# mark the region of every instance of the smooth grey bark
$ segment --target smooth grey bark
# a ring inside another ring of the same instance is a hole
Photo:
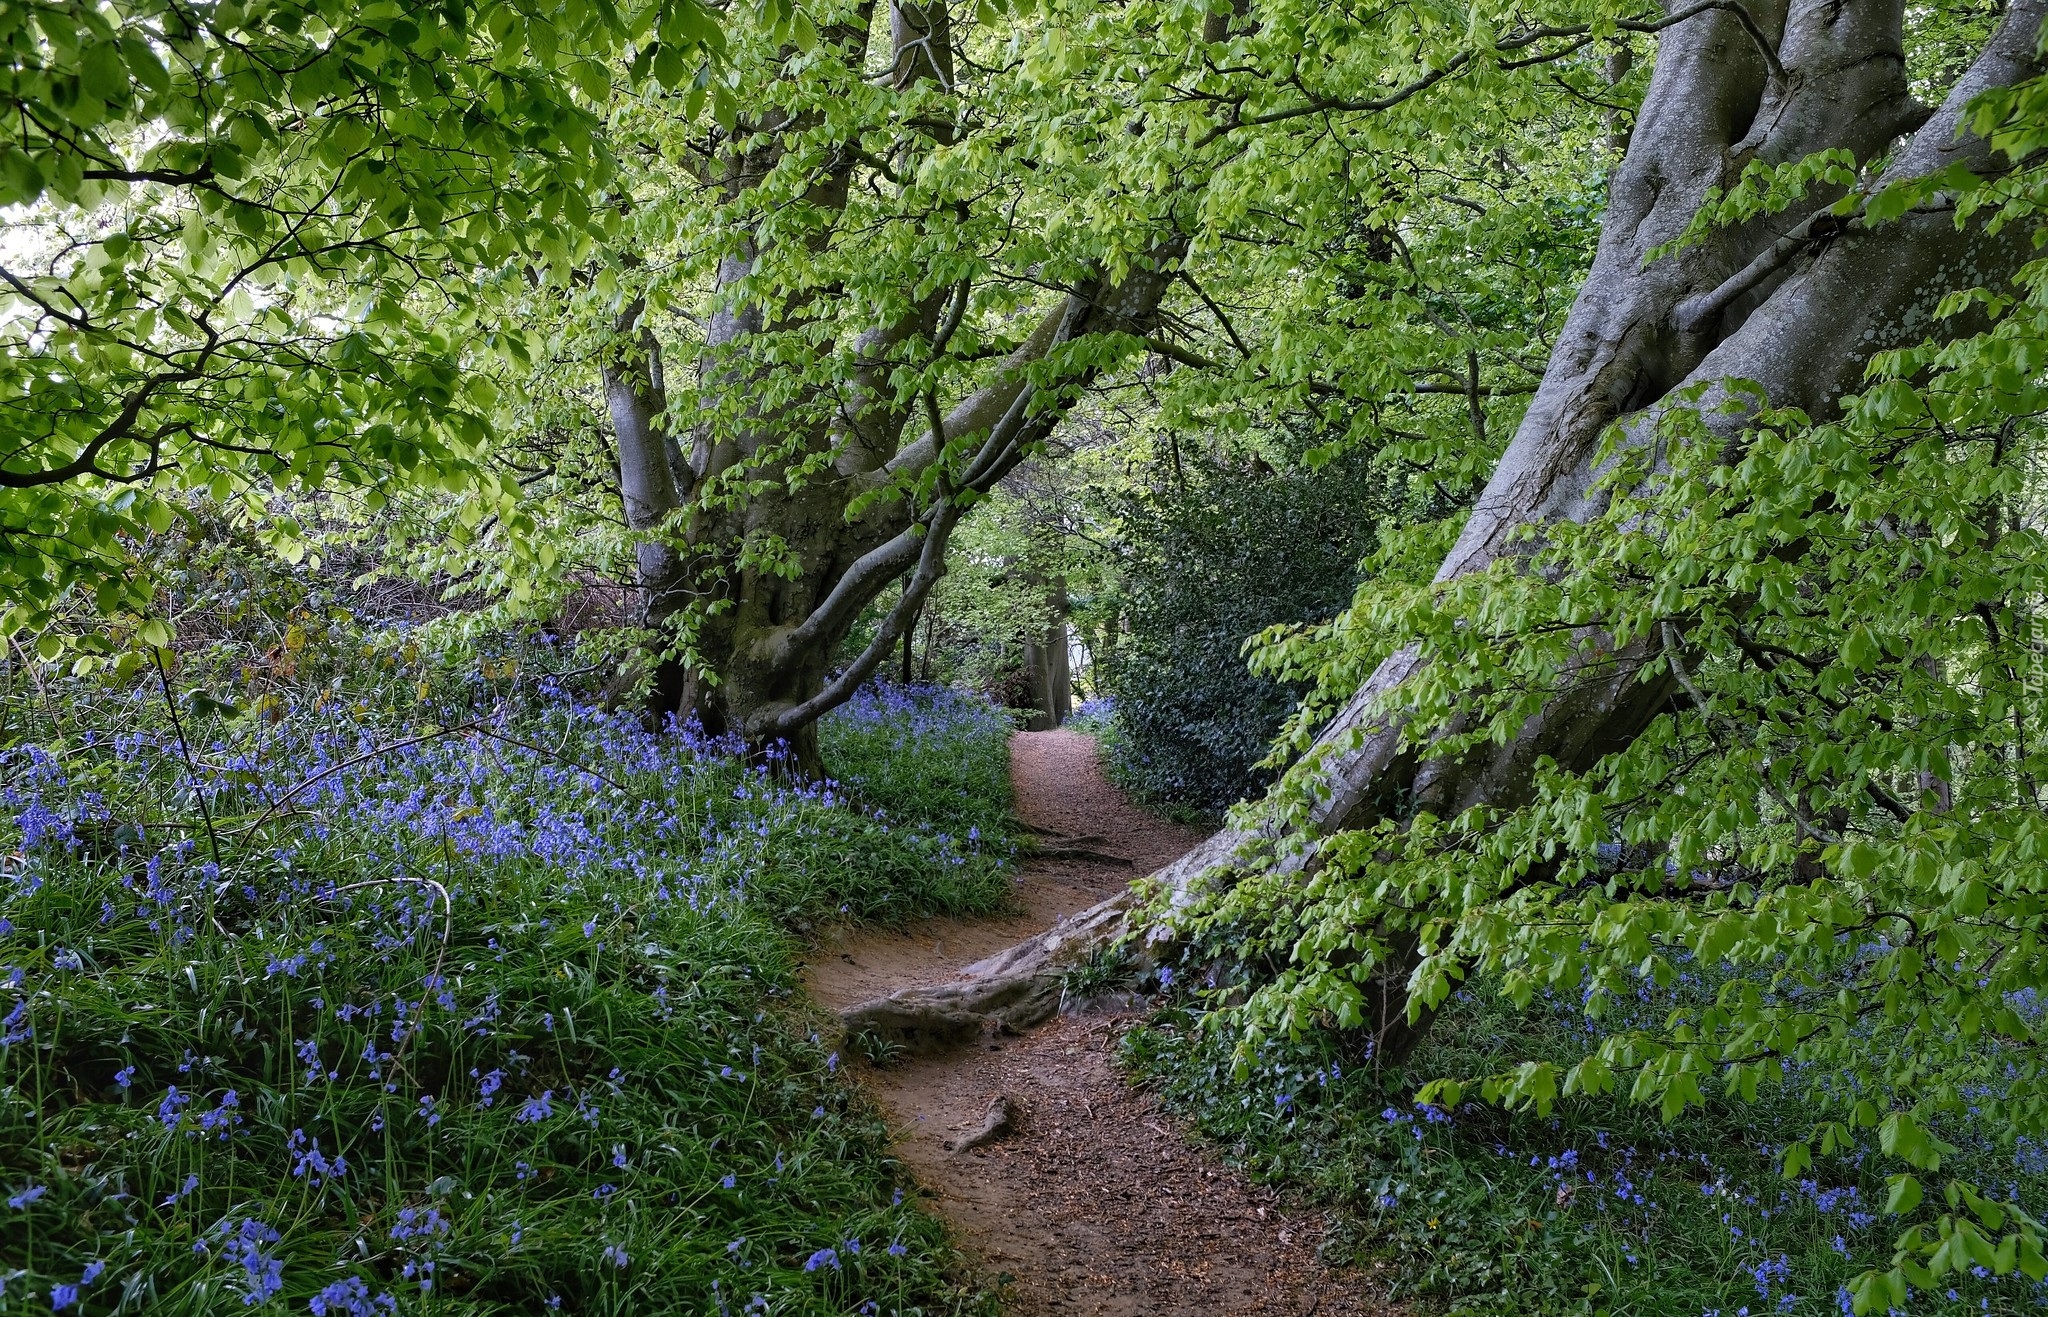
[[[1613,424],[1645,441],[1681,389],[1739,379],[1759,383],[1770,401],[1825,419],[1856,386],[1874,353],[1928,337],[1939,297],[1956,287],[2003,284],[2032,253],[2024,234],[1957,227],[1950,212],[1916,213],[1881,228],[1809,226],[1789,250],[1780,240],[1809,222],[1806,213],[1759,219],[1646,265],[1646,254],[1684,231],[1712,186],[1731,186],[1752,158],[1779,163],[1838,146],[1871,160],[1906,132],[1883,181],[1928,175],[1959,162],[1984,175],[2001,168],[1987,144],[1964,131],[1965,108],[1978,93],[2041,73],[2036,44],[2046,0],[2015,0],[1986,48],[1931,118],[1905,91],[1900,0],[1772,0],[1749,9],[1784,72],[1776,76],[1745,25],[1725,9],[1702,13],[1666,30],[1627,154],[1613,176],[1598,252],[1548,363],[1545,379],[1437,578],[1445,582],[1521,551],[1530,531],[1599,514],[1595,454]],[[1247,862],[1313,867],[1316,838],[1425,812],[1447,818],[1478,802],[1509,809],[1528,801],[1539,759],[1582,770],[1631,742],[1671,701],[1671,676],[1644,676],[1662,646],[1657,635],[1617,648],[1591,630],[1555,696],[1508,743],[1453,757],[1405,735],[1400,686],[1430,660],[1413,645],[1390,655],[1322,734],[1304,764],[1314,801],[1306,816],[1253,834],[1224,829],[1153,877],[1178,901]],[[1116,940],[1161,929],[1136,922],[1144,906],[1126,892],[933,988],[909,990],[846,1012],[846,1025],[929,1045],[978,1029],[1027,1027],[1057,1007],[1064,969]],[[1414,964],[1397,950],[1369,996],[1377,1056],[1403,1057],[1429,1023],[1407,1021],[1407,981]],[[1708,417],[1739,451],[1741,416]],[[1759,276],[1753,264],[1775,250],[1774,264]]]
[[[1048,583],[1034,575],[1030,583],[1046,585],[1046,622],[1042,631],[1023,637],[1023,661],[1033,716],[1025,728],[1034,732],[1058,728],[1072,716],[1072,680],[1069,657],[1068,595],[1065,578],[1059,577]]]
[[[634,346],[605,368],[627,522],[637,532],[665,526],[663,541],[642,544],[637,563],[648,625],[659,628],[687,609],[702,672],[670,659],[656,671],[652,715],[697,716],[712,733],[732,732],[806,776],[819,772],[814,721],[857,690],[907,636],[945,565],[945,549],[961,514],[1051,433],[1093,371],[1042,389],[1026,373],[1064,345],[1093,334],[1149,334],[1186,244],[1166,239],[1119,280],[1085,279],[1063,293],[981,387],[938,416],[935,399],[904,400],[887,383],[909,345],[935,354],[958,326],[972,291],[963,285],[934,289],[898,321],[862,330],[850,345],[851,370],[823,423],[817,411],[767,413],[751,402],[773,365],[749,356],[760,335],[784,326],[773,309],[737,294],[761,255],[750,234],[738,234],[719,268],[700,375],[708,394],[727,398],[739,419],[693,437],[687,458],[664,431],[659,349],[634,310],[620,325],[620,339]],[[889,78],[898,90],[953,83],[951,32],[945,4],[892,0]],[[792,439],[805,454],[830,454],[829,471],[713,511],[691,504],[705,483]],[[763,132],[768,145],[729,158],[721,187],[739,202],[779,164],[783,134]],[[864,609],[901,580],[904,588],[872,642],[836,675],[828,665]],[[817,173],[805,199],[828,216],[843,206],[859,162],[850,149]],[[794,577],[741,568],[737,547],[772,537],[794,556]],[[916,503],[893,490],[943,461],[949,468],[935,497]],[[851,49],[865,46],[865,15],[824,36]],[[771,109],[760,126],[790,129],[811,126]],[[944,143],[952,129],[929,124],[919,130]]]

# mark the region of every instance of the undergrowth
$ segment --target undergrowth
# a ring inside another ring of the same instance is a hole
[[[827,916],[874,920],[997,908],[1009,899],[1002,720],[967,701],[935,693],[867,698],[826,726],[825,743],[849,785],[785,786],[688,730],[657,735],[577,701],[550,677],[547,646],[437,657],[397,636],[317,644],[298,633],[289,681],[256,682],[193,655],[182,672],[102,684],[44,674],[40,691],[15,693],[0,770],[0,1313],[595,1313],[942,1313],[980,1309],[945,1279],[951,1257],[937,1224],[910,1204],[880,1123],[843,1078],[796,1001],[794,926]]]
[[[1496,1072],[1523,1060],[1582,1056],[1605,1024],[1587,1020],[1576,996],[1540,998],[1524,1013],[1477,981],[1454,996],[1407,1067],[1376,1072],[1369,1061],[1345,1060],[1343,1040],[1329,1036],[1267,1048],[1250,1076],[1235,1075],[1228,1032],[1206,1027],[1201,994],[1184,994],[1126,1039],[1124,1061],[1257,1177],[1298,1186],[1333,1210],[1325,1257],[1364,1264],[1389,1280],[1392,1295],[1451,1313],[1671,1317],[1847,1313],[1846,1283],[1873,1263],[1888,1265],[1897,1219],[1883,1216],[1887,1187],[1864,1148],[1825,1157],[1794,1181],[1778,1174],[1778,1151],[1811,1128],[1816,1115],[1795,1081],[1778,1086],[1753,1104],[1717,1098],[1670,1123],[1618,1098],[1561,1100],[1547,1117],[1467,1103],[1452,1112],[1407,1099],[1429,1077]],[[1960,1128],[1942,1133],[1959,1150],[1945,1167],[2037,1212],[2048,1202],[2048,1152],[2025,1141],[2004,1147]],[[2021,1313],[2048,1305],[2048,1288],[2016,1274],[2000,1280],[1980,1271],[1952,1289],[1915,1293],[1901,1313]],[[1674,992],[1705,993],[1713,975],[1686,974]],[[1646,990],[1633,1010],[1659,1014],[1673,1003]]]
[[[1008,713],[982,699],[941,686],[869,686],[821,724],[820,745],[833,775],[864,803],[928,828],[943,830],[977,847],[999,844],[1012,828],[1008,741],[1016,726]]]
[[[1097,761],[1107,781],[1155,815],[1190,827],[1213,828],[1223,820],[1220,812],[1192,807],[1169,790],[1161,790],[1148,774],[1144,753],[1136,744],[1128,726],[1120,716],[1115,698],[1105,696],[1084,701],[1066,726],[1096,739],[1098,752]]]

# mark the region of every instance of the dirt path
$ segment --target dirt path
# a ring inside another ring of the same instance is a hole
[[[1185,1142],[1152,1097],[1128,1087],[1110,1063],[1110,1049],[1127,1019],[1102,1014],[1058,1019],[1028,1034],[941,1056],[858,1072],[898,1130],[898,1152],[990,1280],[1005,1284],[1006,1311],[1018,1317],[1137,1317],[1391,1313],[1360,1279],[1325,1270],[1313,1253],[1322,1228]],[[1021,870],[1021,915],[996,919],[926,921],[900,933],[858,932],[829,941],[807,976],[816,999],[836,1010],[911,984],[938,982],[977,960],[1092,904],[1181,853],[1200,836],[1136,810],[1100,776],[1092,739],[1073,732],[1018,733],[1011,744],[1018,813],[1028,824],[1063,837],[1095,838],[1086,848],[1129,859],[1129,866],[1084,860],[1032,860]],[[997,1095],[1008,1097],[1018,1111],[1016,1132],[968,1153],[949,1153],[943,1144],[976,1127]]]

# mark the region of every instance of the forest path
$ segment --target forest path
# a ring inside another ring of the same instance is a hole
[[[993,1038],[953,1052],[854,1071],[890,1118],[898,1153],[989,1281],[1000,1284],[1011,1317],[1231,1317],[1236,1314],[1380,1314],[1394,1311],[1358,1277],[1330,1271],[1315,1256],[1321,1223],[1283,1208],[1273,1190],[1251,1185],[1208,1152],[1190,1147],[1152,1096],[1132,1088],[1110,1063],[1111,1048],[1135,1012],[1060,1016],[1020,1037]],[[1201,836],[1138,810],[1101,776],[1092,737],[1059,730],[1017,734],[1010,743],[1017,813],[1026,823],[1082,849],[1127,859],[1128,866],[1091,858],[1030,858],[1020,867],[1020,914],[986,919],[932,919],[897,932],[852,929],[827,938],[805,975],[815,999],[836,1011],[910,985],[939,983],[964,967],[1093,904],[1178,856]],[[950,1152],[944,1144],[976,1129],[999,1095],[1013,1104],[1015,1131],[970,1151]]]

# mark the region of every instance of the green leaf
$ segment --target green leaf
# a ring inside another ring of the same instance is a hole
[[[683,82],[688,72],[680,51],[674,43],[664,42],[654,47],[651,59],[651,67],[656,80],[666,89],[673,89]]]
[[[120,53],[134,79],[155,93],[164,93],[172,87],[170,74],[146,41],[135,37],[123,37],[119,44]]]
[[[86,93],[109,105],[121,105],[127,103],[129,90],[129,72],[121,47],[111,40],[90,45],[80,54],[80,82]]]
[[[1886,1154],[1897,1157],[1922,1170],[1938,1169],[1941,1158],[1940,1147],[1910,1112],[1898,1111],[1888,1116],[1879,1126],[1880,1146]]]

